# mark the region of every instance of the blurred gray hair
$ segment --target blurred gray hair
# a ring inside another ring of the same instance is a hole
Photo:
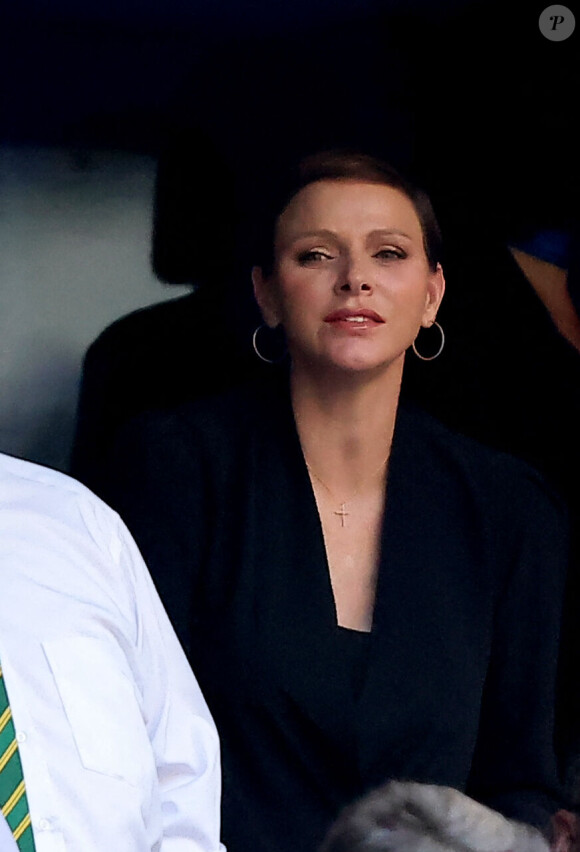
[[[508,819],[452,788],[411,782],[392,781],[346,808],[331,828],[319,852],[549,852],[549,844],[540,832],[531,826]]]

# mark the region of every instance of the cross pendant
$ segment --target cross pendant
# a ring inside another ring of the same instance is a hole
[[[335,510],[333,514],[340,516],[341,520],[341,526],[344,527],[346,526],[345,518],[350,514],[346,509],[346,503],[340,503],[340,510]]]

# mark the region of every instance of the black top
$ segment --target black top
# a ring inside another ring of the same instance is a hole
[[[567,614],[563,637],[558,736],[563,763],[568,764],[569,781],[578,798],[580,774],[580,567],[580,453],[577,445],[580,433],[580,355],[558,331],[544,306],[506,247],[500,247],[485,231],[475,227],[469,216],[461,229],[455,220],[447,229],[448,259],[444,265],[448,287],[438,315],[446,334],[446,345],[441,357],[431,363],[420,362],[409,352],[405,367],[405,390],[446,425],[533,465],[564,498],[570,511],[574,550],[566,598]]]
[[[213,713],[223,742],[223,838],[230,852],[292,852],[314,850],[342,804],[392,777],[452,785],[510,815],[542,826],[559,802],[552,738],[555,665],[566,549],[560,506],[537,475],[521,463],[458,436],[420,412],[405,405],[398,414],[388,473],[388,502],[385,513],[373,627],[358,699],[352,689],[352,665],[345,665],[318,512],[294,424],[286,383],[272,382],[162,414],[145,416],[127,429],[111,465],[105,497],[120,510],[137,539]]]
[[[337,643],[342,665],[346,668],[350,681],[350,690],[356,702],[360,698],[367,674],[370,643],[370,633],[339,626],[337,626]]]

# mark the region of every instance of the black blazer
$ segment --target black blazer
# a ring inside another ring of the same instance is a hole
[[[342,804],[391,777],[452,785],[510,815],[542,826],[560,802],[552,740],[555,667],[567,547],[561,507],[529,467],[452,433],[420,411],[401,405],[388,470],[388,492],[373,626],[359,697],[352,690],[352,674],[341,643],[318,513],[296,431],[285,381],[263,384],[136,421],[126,431],[110,467],[105,497],[119,509],[137,539],[215,718],[223,745],[223,838],[230,852],[300,852],[314,850]]]

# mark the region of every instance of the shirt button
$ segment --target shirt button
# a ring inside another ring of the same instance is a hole
[[[25,733],[21,731],[20,731],[16,733],[16,739],[18,743],[22,743],[26,741],[27,737]]]
[[[43,831],[49,830],[51,826],[50,822],[47,818],[43,818],[39,820],[38,824],[38,828]]]

